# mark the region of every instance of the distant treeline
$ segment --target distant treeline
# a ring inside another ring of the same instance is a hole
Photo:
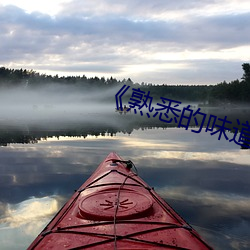
[[[232,103],[242,103],[240,102],[249,103],[250,101],[250,63],[245,63],[241,65],[244,72],[241,80],[234,80],[228,83],[225,81],[216,85],[168,85],[164,84],[160,85],[154,85],[150,83],[134,83],[130,78],[121,80],[118,80],[112,77],[106,79],[103,77],[92,77],[88,78],[84,75],[80,76],[64,76],[60,77],[57,75],[53,76],[45,74],[41,74],[33,70],[19,69],[9,69],[4,67],[0,67],[0,87],[15,87],[34,88],[49,85],[55,83],[78,87],[83,89],[98,88],[98,89],[105,88],[111,88],[124,85],[125,84],[137,89],[139,88],[147,94],[149,90],[151,95],[154,99],[159,99],[160,97],[164,97],[180,101],[189,101],[207,103],[211,105],[216,105]],[[124,98],[128,98],[128,96]]]
[[[225,81],[221,83],[216,85],[213,87],[209,97],[209,103],[218,104],[222,102],[231,103],[250,103],[250,65],[249,63],[245,63],[241,65],[244,72],[240,82],[240,80],[236,79],[238,80],[231,81],[230,83],[225,82]]]

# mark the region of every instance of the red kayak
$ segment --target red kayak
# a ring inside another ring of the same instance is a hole
[[[212,249],[189,224],[174,211],[172,207],[165,202],[159,195],[138,176],[131,161],[125,161],[115,153],[110,153],[93,174],[76,192],[32,243],[28,249],[111,249],[121,249],[125,250],[140,249],[190,249],[194,250],[199,249]]]

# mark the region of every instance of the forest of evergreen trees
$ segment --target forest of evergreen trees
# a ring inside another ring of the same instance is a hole
[[[229,103],[250,103],[250,65],[249,63],[246,63],[242,64],[243,73],[241,80],[236,80],[232,81],[229,83],[225,82],[225,81],[221,83],[214,86],[211,91],[209,99],[209,103],[213,103],[218,104],[222,102]]]
[[[7,88],[12,87],[35,88],[49,85],[54,83],[58,84],[62,84],[87,90],[93,88],[112,88],[115,86],[121,86],[124,84],[129,85],[135,88],[139,88],[147,93],[149,90],[151,95],[156,99],[162,97],[170,98],[170,99],[182,101],[189,101],[207,103],[210,105],[217,105],[229,103],[250,103],[250,63],[242,63],[243,75],[240,80],[234,80],[228,83],[225,81],[216,85],[187,85],[156,85],[144,83],[134,83],[130,78],[121,80],[118,80],[112,77],[105,79],[106,78],[92,77],[88,78],[84,75],[80,76],[74,76],[60,77],[57,75],[53,76],[45,74],[41,74],[33,70],[19,69],[11,69],[3,67],[0,67],[0,87]]]

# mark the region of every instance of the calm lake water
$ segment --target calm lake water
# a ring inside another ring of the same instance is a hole
[[[219,141],[216,135],[212,136],[204,131],[197,134],[183,128],[154,126],[148,124],[143,127],[142,123],[122,125],[124,120],[132,120],[129,116],[116,116],[107,127],[105,122],[91,125],[91,123],[76,123],[69,126],[37,126],[33,124],[28,126],[19,122],[19,127],[13,126],[1,127],[0,168],[0,238],[1,249],[25,249],[73,193],[91,174],[111,150],[117,152],[122,158],[132,160],[136,166],[141,177],[151,186],[211,244],[216,249],[250,249],[250,150],[243,150],[236,144],[223,139]]]

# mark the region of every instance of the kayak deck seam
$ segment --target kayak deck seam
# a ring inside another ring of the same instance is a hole
[[[108,183],[100,184],[92,186],[89,186],[89,187],[78,190],[76,191],[81,192],[87,189],[101,187],[115,185],[119,186],[122,184],[118,182],[113,182],[115,183]],[[128,186],[132,186],[136,187],[134,186],[138,187],[142,187],[140,184],[126,183],[124,185]],[[145,189],[148,189],[148,187],[145,187]]]
[[[136,232],[126,235],[116,235],[117,241],[122,240],[128,240],[146,243],[149,244],[158,245],[156,246],[166,247],[174,249],[180,249],[187,250],[187,248],[180,247],[162,243],[134,238],[132,237],[138,236],[149,233],[154,232],[161,230],[180,229],[188,230],[187,229],[187,228],[183,226],[174,225],[170,226],[159,227],[151,229]],[[110,234],[104,234],[87,232],[71,231],[58,230],[50,233],[60,233],[77,234],[106,237],[107,237],[111,238],[101,241],[82,246],[79,246],[75,248],[71,248],[71,250],[82,249],[83,247],[86,248],[96,246],[102,244],[113,242],[114,238],[114,235]]]
[[[133,220],[135,221],[127,220],[117,220],[117,224],[141,224],[158,225],[178,225],[176,224],[164,222],[154,221],[147,221]],[[102,222],[97,222],[84,225],[80,225],[64,227],[59,227],[57,228],[61,230],[64,229],[69,229],[78,228],[96,226],[100,226],[112,224],[114,223],[111,221],[104,221]],[[185,226],[186,230],[187,229],[189,228]],[[190,229],[192,229],[191,227]]]
[[[78,190],[78,192],[81,192],[89,188],[96,187],[91,185],[93,185],[93,184],[102,179],[110,174],[110,173],[115,172],[134,181],[138,183],[140,185],[137,185],[143,187],[148,190],[154,189],[152,187],[144,185],[143,183],[137,180],[132,177],[121,172],[115,169],[113,169],[109,171],[96,179],[90,183],[85,187],[81,189]],[[108,184],[100,184],[97,186],[107,185],[111,185],[110,183]],[[137,174],[133,172],[132,171],[133,175],[137,176]],[[119,185],[121,185],[124,183],[119,183]],[[131,185],[135,185],[137,184],[133,184]]]

